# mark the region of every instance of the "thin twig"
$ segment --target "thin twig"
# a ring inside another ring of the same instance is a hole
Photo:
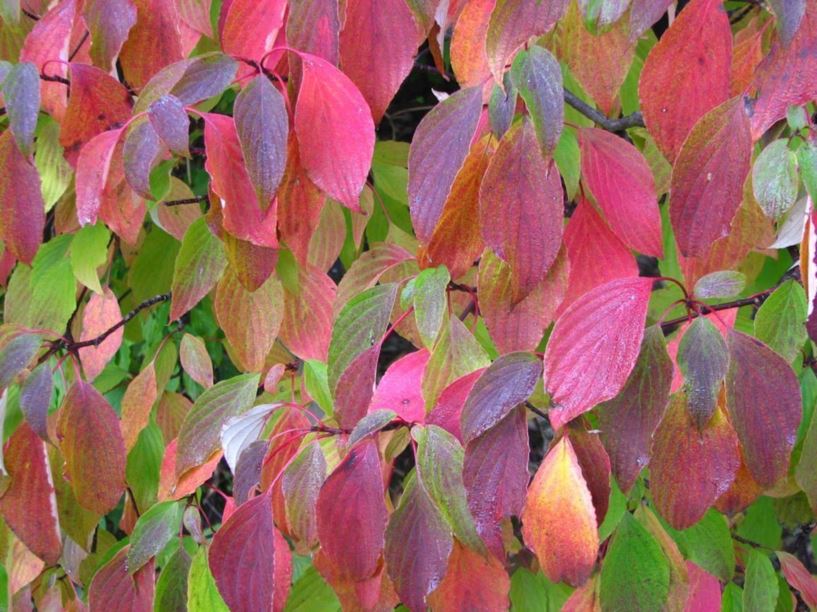
[[[525,407],[532,412],[537,415],[549,422],[549,418],[547,414],[538,408],[533,405],[530,401],[525,401]]]
[[[41,80],[49,82],[57,82],[65,85],[70,87],[70,80],[66,78],[56,75],[49,75],[42,73],[39,76]]]
[[[166,206],[170,207],[175,206],[194,204],[200,203],[204,201],[208,201],[208,195],[201,195],[190,198],[180,199],[161,202]]]
[[[29,18],[34,21],[38,21],[40,18],[39,16],[23,8],[21,8],[21,13],[28,17]]]
[[[86,29],[84,34],[74,49],[71,53],[68,58],[68,62],[71,62],[80,50],[84,43],[88,40],[89,36],[89,31]]]
[[[606,130],[612,132],[620,132],[632,127],[645,127],[643,118],[640,112],[635,112],[629,115],[616,119],[611,119],[579,98],[579,97],[566,89],[564,91],[564,98],[565,102]]]

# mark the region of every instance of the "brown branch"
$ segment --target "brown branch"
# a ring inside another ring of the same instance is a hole
[[[55,82],[63,84],[70,88],[70,80],[66,78],[56,75],[49,75],[42,73],[39,76],[41,80],[49,82]]]
[[[23,8],[21,8],[21,13],[28,17],[29,18],[34,21],[38,21],[40,18],[39,16]]]
[[[68,58],[68,62],[71,62],[80,50],[84,43],[88,40],[89,36],[89,31],[86,29],[84,34],[74,49],[71,53]]]
[[[547,414],[538,408],[533,405],[530,401],[525,401],[525,407],[533,413],[537,415],[546,420],[547,423],[550,423],[549,418]]]
[[[189,198],[167,201],[161,202],[166,206],[170,207],[175,206],[194,204],[200,203],[204,201],[208,201],[208,195],[202,195]]]
[[[612,132],[620,132],[632,127],[645,127],[643,118],[640,112],[635,112],[629,115],[616,119],[611,119],[579,98],[579,97],[566,89],[564,91],[564,101],[579,112],[593,121],[605,130]]]

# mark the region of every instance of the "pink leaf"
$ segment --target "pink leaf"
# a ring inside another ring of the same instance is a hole
[[[43,238],[45,223],[45,208],[40,189],[40,179],[37,170],[28,158],[22,154],[18,148],[11,131],[7,130],[0,137],[0,236],[4,242],[7,250],[23,263],[31,264]]]
[[[334,0],[304,0],[290,3],[286,27],[287,43],[294,48],[321,57],[334,65],[338,65],[339,53],[339,38],[340,20],[338,2]]]
[[[99,212],[102,206],[103,194],[107,184],[113,158],[122,130],[118,129],[102,132],[82,147],[77,160],[76,179],[76,200],[77,216],[81,225],[91,225],[96,223]]]
[[[547,346],[544,361],[545,387],[551,395],[554,406],[549,413],[553,425],[556,429],[601,402],[612,398],[622,389],[636,362],[644,332],[644,326],[652,285],[652,279],[639,277],[614,280],[591,290],[569,307],[556,322]],[[604,325],[594,325],[598,321],[604,321]]]
[[[79,341],[85,341],[95,338],[117,323],[122,317],[117,299],[110,289],[106,287],[102,295],[93,293],[84,307],[82,321],[82,330]],[[120,327],[97,346],[90,346],[79,349],[79,355],[86,378],[90,382],[99,375],[121,346],[124,331]]]
[[[421,384],[422,376],[429,358],[429,352],[425,349],[408,354],[391,364],[379,382],[369,405],[369,412],[385,409],[391,410],[408,422],[423,422],[425,415],[425,404],[421,391]]]
[[[780,562],[781,568],[786,580],[791,586],[799,591],[805,603],[811,609],[817,608],[817,578],[808,571],[799,559],[791,554],[781,551],[775,551]]]
[[[183,104],[179,99],[171,95],[164,95],[150,105],[148,112],[149,119],[156,132],[170,150],[175,154],[181,156],[188,156],[188,134],[189,120]]]
[[[260,2],[256,0],[228,0],[223,3],[219,24],[220,41],[224,52],[235,57],[241,57],[258,61],[273,48],[278,31],[282,27],[284,15],[287,5],[286,0],[269,0]]]

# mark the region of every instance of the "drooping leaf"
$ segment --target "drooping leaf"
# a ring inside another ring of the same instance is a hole
[[[263,209],[267,208],[281,181],[286,166],[289,123],[286,106],[282,95],[265,76],[261,75],[252,80],[237,96],[234,108],[236,128],[248,174],[255,188],[259,206]]]
[[[194,306],[211,291],[226,268],[227,262],[222,243],[210,230],[204,218],[200,218],[190,225],[185,235],[175,262],[172,287],[172,297],[170,315],[170,320],[177,320]]]
[[[563,438],[549,450],[530,485],[522,517],[522,532],[526,543],[536,554],[545,575],[554,582],[565,581],[572,585],[581,585],[590,577],[598,553],[599,543],[595,512],[590,494],[574,451],[568,438]]]
[[[489,164],[480,187],[480,225],[484,241],[501,258],[511,265],[514,301],[518,302],[530,293],[544,278],[557,257],[562,237],[563,195],[560,178],[555,164],[546,162],[539,149],[533,126],[529,120],[524,119],[505,134]]]
[[[442,327],[447,311],[448,302],[447,287],[451,279],[448,271],[444,265],[439,267],[423,270],[411,283],[411,297],[413,302],[416,325],[424,344],[428,349],[432,347]]]
[[[408,194],[413,228],[418,238],[423,242],[429,241],[437,223],[443,213],[445,204],[456,178],[466,159],[482,108],[481,88],[477,87],[464,89],[450,96],[431,110],[419,124],[411,144],[408,163]]]
[[[253,0],[232,0],[223,4],[218,26],[222,48],[229,55],[260,61],[266,53],[270,51],[276,41],[278,31],[283,25],[287,2],[283,0],[275,0],[260,3]]]
[[[793,281],[786,281],[775,290],[764,302],[756,313],[754,324],[755,336],[790,362],[800,354],[801,349],[807,338],[807,334],[803,324],[807,317],[807,305],[805,292],[800,284]]]
[[[642,70],[639,83],[639,95],[646,125],[661,150],[670,162],[674,162],[686,138],[697,121],[708,112],[727,100],[729,94],[732,42],[729,18],[718,0],[696,0],[687,5],[649,54]]]
[[[401,84],[412,69],[416,52],[424,37],[405,0],[348,0],[346,7],[345,24],[340,35],[340,62],[344,71],[358,88],[370,106],[375,123],[379,122]]]
[[[549,414],[553,426],[557,428],[599,403],[615,397],[624,386],[636,362],[644,333],[644,324],[652,283],[651,279],[638,277],[611,281],[590,291],[568,308],[556,322],[545,352],[544,363],[545,386],[551,395],[554,405]],[[605,326],[589,327],[587,322],[603,316]]]
[[[231,610],[249,611],[254,610],[283,610],[289,590],[292,571],[291,553],[285,539],[274,526],[271,496],[265,494],[254,498],[238,507],[216,533],[209,551],[209,565],[220,593]]]
[[[740,204],[743,185],[749,170],[751,151],[751,137],[749,131],[749,120],[742,97],[735,97],[711,110],[696,123],[681,147],[673,169],[670,191],[670,214],[679,250],[683,256],[699,256],[705,254],[714,241],[728,234],[730,225]]]
[[[512,72],[507,72],[503,80],[504,89],[494,83],[489,100],[488,113],[492,132],[497,138],[501,138],[508,130],[513,120],[517,105],[518,95],[519,93],[511,77]],[[535,100],[530,103],[535,104]],[[541,136],[539,141],[542,142]]]
[[[27,423],[23,423],[13,433],[3,451],[3,462],[10,481],[0,500],[0,514],[11,529],[30,551],[49,564],[56,563],[61,555],[62,545],[53,480],[44,443]]]
[[[804,0],[772,0],[770,4],[776,18],[776,26],[784,45],[788,45],[791,41],[799,27],[806,9],[807,2]]]
[[[13,326],[7,326],[0,337],[0,388],[4,389],[11,385],[18,374],[30,363],[42,344],[42,338],[37,334],[28,332]]]
[[[144,116],[135,120],[128,128],[121,151],[125,179],[128,185],[138,194],[147,199],[153,199],[150,177],[152,172],[167,154],[167,149],[163,144],[152,122]],[[83,148],[79,163],[86,162],[90,170],[89,175],[95,182],[89,182],[89,189],[98,182],[101,190],[108,184],[112,165],[119,162],[113,157],[116,153],[115,148],[118,144],[111,135],[107,140],[101,140],[107,132],[96,138]],[[101,173],[96,173],[91,154],[97,146],[91,147],[96,143],[100,149],[107,147],[102,152],[111,158],[108,167],[103,167]],[[93,203],[93,207],[98,209],[102,205]],[[89,196],[93,195],[97,192],[89,192]]]
[[[183,58],[184,54],[180,32],[180,20],[175,1],[169,3],[162,0],[133,0],[137,10],[136,23],[130,31],[120,53],[120,63],[126,80],[133,87],[142,88],[154,74],[166,66]]]
[[[220,448],[219,438],[222,425],[231,417],[242,413],[250,407],[255,397],[259,379],[258,374],[245,374],[218,383],[200,395],[183,421],[178,437],[178,453],[175,464],[175,476],[181,476],[187,471],[207,462]]]
[[[45,209],[40,188],[40,179],[35,167],[20,151],[11,131],[7,130],[0,137],[0,235],[7,249],[16,258],[28,264],[32,263],[43,238],[45,223]]]
[[[189,120],[183,104],[178,98],[172,95],[165,95],[153,102],[148,109],[148,116],[152,126],[164,143],[174,155],[189,156],[188,143],[188,134]]]
[[[650,466],[650,487],[656,508],[672,527],[679,529],[688,527],[700,519],[706,511],[732,484],[740,463],[737,435],[719,406],[701,431],[697,427],[688,411],[685,394],[679,393],[672,396],[666,413],[654,436]]]
[[[137,18],[137,11],[132,0],[116,0],[112,2],[105,0],[89,0],[84,3],[83,17],[90,33],[91,43],[89,54],[95,65],[106,71],[110,70]]]
[[[515,57],[511,71],[512,82],[525,102],[535,128],[537,139],[544,155],[551,155],[556,147],[562,130],[564,110],[562,75],[558,62],[545,48],[534,46],[527,51],[520,52]]]
[[[172,610],[187,609],[187,594],[190,570],[193,561],[183,545],[173,554],[164,566],[156,581],[154,603],[154,611],[159,612],[168,612]]]
[[[352,81],[326,60],[309,54],[301,54],[303,74],[294,119],[295,130],[299,143],[300,159],[311,180],[329,196],[339,201],[351,210],[359,211],[359,197],[369,171],[374,149],[374,125],[367,103]]]
[[[579,131],[582,177],[595,198],[612,230],[627,246],[641,253],[657,257],[663,257],[661,222],[653,175],[643,155],[635,148],[609,132],[594,128],[584,128]]]
[[[462,437],[467,444],[496,425],[514,408],[528,399],[532,394],[542,372],[541,360],[531,353],[511,353],[498,358],[488,367],[473,386],[462,409],[461,424]]]
[[[239,415],[233,416],[227,419],[222,426],[220,433],[221,446],[224,451],[224,458],[231,470],[235,473],[238,461],[243,452],[254,442],[258,439],[272,413],[279,408],[281,404],[260,404]]]
[[[496,0],[475,0],[465,3],[453,29],[450,46],[451,64],[458,81],[464,87],[472,87],[482,84],[490,74],[485,42],[487,31]]]
[[[13,66],[2,82],[2,90],[9,122],[9,128],[20,151],[24,156],[29,156],[32,152],[34,138],[40,106],[40,84],[37,69],[32,63],[22,62]]]
[[[188,578],[187,605],[188,612],[227,612],[229,609],[222,598],[220,594],[209,566],[207,547],[201,546],[193,557]]]
[[[729,364],[729,353],[722,335],[706,317],[698,317],[685,331],[678,349],[677,360],[685,381],[684,389],[687,397],[687,408],[698,427],[702,429],[710,419],[716,408],[718,394]]]
[[[592,499],[598,526],[602,525],[607,514],[611,495],[611,463],[608,455],[596,431],[589,431],[578,422],[573,422],[567,432]]]
[[[776,221],[794,205],[797,198],[798,184],[797,162],[795,153],[789,149],[787,139],[777,139],[766,146],[754,162],[752,169],[752,183],[755,197],[766,215]]]
[[[126,448],[129,452],[134,446],[142,429],[148,425],[152,408],[158,397],[160,390],[157,383],[157,375],[154,361],[151,361],[129,384],[122,399],[121,410],[121,429]]]
[[[101,223],[96,225],[83,227],[75,234],[70,247],[71,266],[75,276],[82,284],[99,294],[103,292],[96,270],[105,263],[108,257],[108,246],[110,234]]]
[[[732,423],[740,440],[747,466],[755,480],[762,486],[770,487],[787,474],[790,456],[802,415],[800,386],[790,365],[780,356],[760,341],[735,330],[730,330],[728,340],[730,363],[726,379],[727,405]]]
[[[125,488],[125,474],[126,450],[116,415],[107,400],[90,384],[80,380],[72,385],[60,409],[57,424],[57,439],[66,463],[66,472],[78,501],[82,506],[99,514],[105,514],[116,506]]]
[[[809,573],[800,560],[792,554],[781,551],[776,551],[775,553],[779,559],[782,571],[789,585],[798,590],[804,601],[810,608],[817,607],[817,578]]]
[[[317,442],[312,442],[304,448],[285,470],[282,480],[282,488],[285,499],[287,524],[293,536],[306,547],[311,547],[317,540],[317,500],[320,489],[326,477],[326,460]]]

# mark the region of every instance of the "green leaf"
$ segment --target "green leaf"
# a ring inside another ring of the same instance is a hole
[[[753,549],[748,552],[749,558],[745,569],[743,599],[743,607],[748,610],[773,610],[776,606],[779,588],[777,576],[770,560],[766,555]]]
[[[721,612],[743,612],[743,593],[741,588],[734,583],[729,582],[724,589],[722,597]]]
[[[564,583],[552,583],[540,572],[536,574],[521,566],[513,574],[511,578],[510,599],[512,612],[558,612],[570,596],[572,589]]]
[[[185,471],[203,464],[220,448],[220,435],[222,427],[230,417],[237,416],[251,407],[256,396],[259,382],[259,374],[244,374],[220,382],[203,392],[197,399],[181,426],[178,438],[176,466],[176,475],[180,477]]]
[[[754,162],[752,173],[752,186],[755,197],[766,215],[775,220],[779,219],[796,201],[799,182],[796,156],[788,147],[788,139],[778,139],[767,145]]]
[[[194,556],[192,561],[188,578],[188,589],[187,608],[188,612],[230,612],[220,595],[209,567],[206,547],[200,547]]]
[[[669,563],[660,546],[646,529],[629,513],[625,513],[614,534],[602,564],[600,588],[600,600],[603,608],[613,610],[659,610],[663,608],[669,594],[670,574]]]
[[[799,147],[796,154],[799,171],[801,177],[804,185],[813,203],[817,202],[817,143],[808,140],[803,146]]]
[[[423,343],[427,348],[432,348],[439,334],[448,312],[447,287],[450,280],[449,272],[444,265],[437,268],[424,269],[414,280],[412,296],[413,300],[415,320]]]
[[[126,467],[126,480],[134,496],[135,502],[140,510],[145,510],[155,503],[158,489],[160,469],[165,450],[161,429],[152,421],[140,433],[135,446],[131,450],[128,455]]]
[[[456,438],[445,430],[435,425],[412,428],[412,435],[417,443],[417,472],[428,494],[459,540],[475,550],[484,550],[484,545],[476,530],[475,523],[468,506],[467,496],[462,475],[464,459],[464,450]]]
[[[554,151],[553,156],[559,171],[565,183],[568,198],[573,199],[577,193],[580,175],[581,161],[581,157],[579,144],[573,128],[565,127]]]
[[[130,538],[131,545],[128,552],[127,559],[128,572],[132,575],[153,557],[159,554],[173,537],[178,537],[183,511],[182,505],[174,500],[154,505],[141,515],[135,525]]]
[[[172,297],[170,317],[171,321],[177,320],[194,306],[213,289],[227,266],[227,259],[223,244],[210,230],[204,216],[191,223],[185,234],[175,262],[172,285]]]
[[[808,120],[806,110],[801,106],[796,106],[792,105],[787,108],[786,119],[789,126],[795,132],[804,129],[808,124]]]
[[[137,302],[156,295],[167,292],[170,288],[173,277],[174,271],[167,263],[171,259],[175,260],[181,244],[170,235],[154,227],[147,235],[128,273],[128,284],[132,290],[134,298]]]
[[[341,376],[356,357],[379,342],[386,329],[396,299],[398,286],[392,283],[375,286],[357,295],[346,304],[336,318],[333,328],[328,357],[328,381],[330,390],[334,391]]]
[[[332,416],[333,412],[333,405],[328,383],[327,366],[325,363],[315,360],[308,360],[304,362],[304,384],[308,393],[312,398],[324,412],[328,416]]]
[[[102,294],[102,288],[96,270],[107,261],[107,247],[110,234],[102,222],[92,226],[88,225],[82,228],[73,236],[70,249],[71,266],[76,279],[85,286],[98,294]]]
[[[163,567],[156,582],[154,602],[154,612],[173,612],[186,609],[188,585],[188,577],[192,561],[184,546],[179,546]]]
[[[779,549],[782,545],[782,528],[777,519],[771,497],[762,496],[758,499],[744,511],[744,517],[738,525],[736,531],[737,535],[770,549]]]
[[[304,572],[293,584],[285,608],[285,612],[313,612],[318,610],[328,612],[339,611],[341,607],[336,595],[332,589],[325,581],[311,563]]]
[[[679,532],[668,527],[668,530],[677,543],[684,557],[725,582],[730,581],[734,573],[735,563],[735,555],[728,524],[725,517],[711,508],[699,522],[689,528]]]
[[[50,210],[67,190],[73,175],[73,170],[64,157],[64,151],[59,142],[60,125],[47,115],[42,115],[39,122],[37,137],[35,164],[41,180],[41,191],[46,211]]]
[[[755,336],[781,355],[790,363],[800,356],[801,349],[808,338],[804,323],[807,317],[807,299],[803,286],[791,279],[782,284],[766,299],[757,312],[754,322],[754,330]]]

